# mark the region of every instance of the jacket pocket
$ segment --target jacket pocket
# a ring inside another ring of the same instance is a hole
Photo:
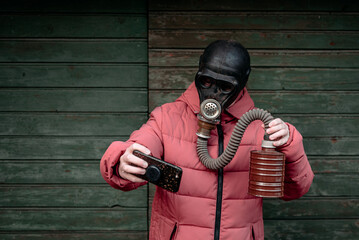
[[[176,239],[178,224],[174,221],[172,221],[164,217],[157,215],[151,219],[150,233],[149,240],[172,240]]]
[[[176,223],[173,228],[170,238],[170,240],[175,240],[177,231],[177,223]]]
[[[264,233],[263,220],[261,220],[255,223],[251,226],[251,238],[249,239],[258,240],[264,240]]]
[[[255,236],[254,228],[252,225],[251,230],[251,239],[254,240],[256,239]]]
[[[164,220],[162,223],[162,229],[159,229],[159,230],[161,233],[161,239],[166,240],[174,240],[176,239],[177,231],[177,223],[175,222],[173,222],[167,219],[162,219]]]

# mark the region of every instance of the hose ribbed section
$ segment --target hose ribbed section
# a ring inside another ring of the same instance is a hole
[[[211,158],[208,153],[207,144],[208,139],[205,139],[198,137],[197,144],[197,153],[199,158],[203,165],[210,169],[216,170],[225,167],[232,160],[240,144],[243,135],[246,129],[251,122],[255,120],[261,120],[264,124],[266,130],[268,127],[268,125],[273,119],[272,115],[268,112],[262,109],[252,109],[243,115],[238,121],[235,127],[231,136],[227,147],[221,156],[215,159]]]

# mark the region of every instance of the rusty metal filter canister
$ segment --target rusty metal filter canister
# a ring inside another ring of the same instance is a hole
[[[276,151],[274,147],[262,146],[262,150],[257,150],[251,151],[248,193],[255,196],[260,197],[265,197],[272,198],[283,197],[284,193],[284,187],[285,165],[285,156],[283,153]]]

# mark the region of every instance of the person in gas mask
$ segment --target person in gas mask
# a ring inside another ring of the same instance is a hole
[[[182,95],[174,102],[163,105],[153,110],[148,121],[138,130],[132,133],[129,140],[125,142],[117,141],[110,145],[101,160],[101,172],[103,177],[112,187],[126,191],[135,189],[147,183],[133,174],[144,174],[147,163],[132,154],[135,149],[164,160],[183,169],[182,181],[178,193],[173,193],[157,187],[152,207],[150,233],[149,240],[174,239],[186,240],[191,239],[201,240],[216,239],[230,240],[235,239],[264,239],[262,208],[262,198],[247,194],[250,151],[261,148],[264,132],[261,121],[254,121],[247,127],[238,150],[231,162],[223,168],[216,170],[207,169],[199,160],[196,150],[198,114],[201,102],[207,99],[215,99],[220,103],[222,110],[217,128],[211,131],[211,137],[208,142],[208,150],[211,157],[216,157],[223,152],[238,119],[246,112],[255,108],[254,104],[245,86],[251,71],[249,53],[239,42],[219,40],[212,43],[204,50],[199,62],[199,68],[194,81]],[[286,154],[286,162],[284,200],[292,200],[300,197],[308,191],[314,176],[303,148],[302,137],[295,127],[277,118],[270,123],[267,132],[277,149]]]

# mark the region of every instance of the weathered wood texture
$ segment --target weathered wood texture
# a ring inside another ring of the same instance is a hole
[[[304,145],[315,174],[315,178],[310,190],[302,199],[290,202],[285,202],[278,200],[265,200],[264,205],[265,231],[266,239],[358,239],[359,235],[358,189],[359,157],[358,145],[359,141],[359,51],[359,5],[354,1],[235,1],[229,0],[219,1],[173,1],[152,0],[149,5],[149,108],[152,109],[161,104],[175,100],[193,81],[197,69],[199,57],[204,47],[214,40],[221,39],[231,39],[239,41],[248,49],[251,56],[252,72],[247,86],[257,107],[269,110],[274,116],[279,117],[295,125],[304,137]],[[154,186],[150,185],[150,202],[154,192]]]
[[[317,11],[340,12],[350,12],[359,10],[359,6],[357,5],[355,0],[331,1],[321,0],[288,2],[284,0],[268,1],[264,0],[250,1],[244,1],[222,0],[221,2],[208,0],[209,1],[181,0],[183,1],[169,0],[151,0],[149,6],[149,11],[180,11],[184,12],[189,11],[240,11],[275,11],[273,12],[282,11],[303,11],[310,12]]]
[[[57,240],[69,239],[84,240],[94,239],[95,240],[106,240],[110,239],[123,240],[140,240],[147,239],[148,234],[147,231],[141,231],[138,230],[134,231],[90,231],[86,232],[78,231],[43,231],[40,233],[28,231],[26,232],[16,232],[18,231],[10,232],[5,232],[0,234],[2,240],[13,240],[15,239],[20,240],[30,240],[28,239],[37,240],[46,240],[50,239]]]
[[[38,0],[34,0],[30,2],[26,0],[13,0],[11,1],[3,1],[2,6],[0,9],[0,12],[7,13],[29,13],[33,14],[40,13],[44,14],[55,13],[79,13],[84,14],[88,13],[101,14],[111,13],[116,15],[129,13],[130,14],[146,14],[147,10],[147,0],[124,1],[102,0],[104,1],[80,0],[75,1],[69,0],[62,0],[61,4],[55,1]],[[67,27],[66,25],[61,27]]]
[[[132,192],[121,192],[110,187],[103,179],[99,170],[99,161],[110,143],[117,140],[126,140],[133,130],[138,129],[148,118],[148,103],[147,4],[145,0],[129,1],[46,1],[42,0],[30,1],[15,0],[0,2],[0,184],[0,239],[146,239],[148,234],[147,216],[148,206],[148,187],[144,187]]]

